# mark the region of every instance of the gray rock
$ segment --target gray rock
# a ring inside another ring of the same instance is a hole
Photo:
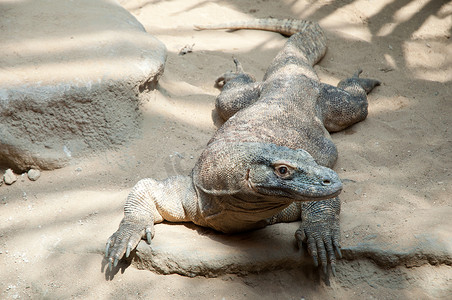
[[[48,1],[38,0],[31,2],[11,2],[3,12],[0,22],[0,69],[0,165],[6,165],[17,171],[24,171],[31,168],[52,169],[63,166],[75,157],[80,157],[104,149],[123,144],[138,134],[140,125],[139,94],[146,90],[153,89],[163,71],[166,58],[166,48],[160,41],[146,33],[142,25],[128,12],[113,0]]]
[[[156,229],[156,235],[150,247],[146,242],[141,241],[137,248],[135,263],[138,268],[151,270],[163,274],[177,273],[187,276],[206,276],[213,277],[225,274],[244,274],[282,268],[289,268],[312,265],[312,258],[302,254],[295,244],[294,233],[300,224],[296,223],[277,224],[255,231],[240,234],[228,235],[217,233],[209,229],[202,228],[191,224],[177,226],[164,224],[157,224]]]
[[[17,181],[17,177],[13,172],[11,169],[7,169],[4,175],[3,176],[3,181],[6,183],[4,184],[10,185]]]
[[[27,173],[28,177],[31,181],[35,181],[38,180],[41,174],[41,172],[39,170],[35,169],[30,169]]]
[[[294,233],[299,226],[299,222],[271,225],[259,230],[239,234],[227,235],[190,224],[181,225],[159,224],[155,227],[156,233],[150,247],[145,241],[141,241],[136,250],[136,255],[132,262],[137,268],[150,270],[162,274],[179,274],[187,276],[203,276],[214,277],[226,274],[242,274],[253,273],[284,268],[313,268],[312,258],[306,254],[302,254],[295,244]],[[405,242],[400,245],[396,243],[383,243],[377,238],[382,235],[375,234],[372,239],[341,247],[344,260],[371,259],[379,265],[384,267],[407,266],[420,266],[427,263],[435,265],[442,264],[452,265],[452,240],[447,230],[441,230],[434,234],[416,234],[409,243]]]
[[[343,258],[351,260],[365,258],[369,258],[378,264],[385,267],[393,267],[401,265],[412,266],[420,266],[427,263],[434,265],[444,264],[448,265],[452,265],[452,242],[451,235],[447,233],[446,239],[440,234],[427,233],[423,234],[414,235],[411,243],[404,243],[403,245],[393,244],[384,244],[377,241],[365,241],[352,246],[342,247]]]

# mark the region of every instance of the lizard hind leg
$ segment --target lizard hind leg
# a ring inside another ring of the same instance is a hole
[[[351,79],[355,82],[356,82],[363,88],[367,95],[368,94],[375,88],[375,87],[380,85],[381,83],[380,81],[372,79],[365,78],[361,78],[359,77],[362,72],[362,69],[359,69],[353,76]],[[341,85],[342,81],[341,82],[338,86]]]
[[[253,103],[259,98],[261,90],[261,82],[256,82],[254,76],[245,72],[242,66],[238,60],[234,57],[234,62],[236,66],[236,70],[227,72],[220,76],[215,82],[216,86],[223,89],[216,99],[216,109],[218,113],[223,120],[227,120],[237,112],[242,109],[247,107]]]
[[[233,57],[233,61],[234,61],[236,67],[236,71],[229,71],[218,77],[215,81],[215,87],[222,89],[226,83],[237,78],[238,77],[245,82],[254,82],[255,80],[253,76],[245,72],[242,65],[241,64],[235,57]]]
[[[367,95],[377,86],[381,83],[377,80],[359,77],[362,71],[363,70],[359,70],[350,78],[340,81],[336,87],[326,84],[322,84],[321,93],[318,104],[322,115],[321,117],[324,123],[326,129],[330,132],[336,132],[344,129],[354,124],[363,120],[367,117],[368,109],[368,104]]]

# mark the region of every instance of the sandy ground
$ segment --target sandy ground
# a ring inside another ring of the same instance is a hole
[[[218,92],[213,86],[214,81],[222,72],[233,69],[232,56],[238,57],[247,71],[261,79],[269,63],[285,42],[285,38],[278,34],[258,31],[214,32],[195,32],[192,25],[271,16],[317,20],[325,30],[328,38],[328,52],[316,69],[322,81],[334,84],[363,67],[365,76],[379,79],[384,83],[370,94],[369,119],[333,136],[340,156],[335,169],[346,182],[341,198],[343,202],[341,221],[344,248],[370,239],[374,243],[402,249],[412,245],[417,236],[433,234],[438,241],[451,239],[452,150],[452,50],[450,38],[452,25],[452,4],[438,0],[411,1],[369,0],[345,1],[203,1],[195,0],[147,1],[131,0],[122,3],[150,32],[167,45],[169,54],[165,73],[157,90],[143,94],[143,124],[141,137],[128,145],[75,163],[62,169],[43,173],[39,181],[31,182],[23,176],[12,186],[0,186],[0,299],[32,298],[78,298],[107,299],[111,298],[200,299],[330,299],[411,299],[448,298],[452,293],[452,267],[444,264],[427,264],[421,260],[413,265],[384,268],[367,259],[340,261],[338,275],[327,287],[313,268],[282,270],[243,276],[229,275],[213,278],[160,275],[130,266],[108,279],[101,267],[103,245],[110,234],[114,232],[122,217],[122,207],[127,194],[136,181],[144,177],[163,178],[175,174],[188,174],[204,146],[220,123],[214,111],[214,100]],[[194,44],[193,52],[182,56],[178,55],[180,48]]]

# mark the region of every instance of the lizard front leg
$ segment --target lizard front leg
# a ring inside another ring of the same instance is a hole
[[[299,249],[303,249],[302,244],[307,243],[308,251],[312,257],[315,265],[319,266],[319,259],[325,274],[327,274],[327,265],[329,261],[333,275],[335,275],[336,259],[336,254],[341,259],[340,242],[340,230],[339,223],[340,201],[337,197],[331,199],[319,201],[307,202],[294,202],[286,208],[268,220],[268,224],[272,224],[282,222],[292,222],[301,219],[301,224],[298,230],[296,231],[295,236]]]
[[[118,230],[107,240],[105,252],[105,256],[108,261],[109,267],[116,266],[120,258],[124,255],[128,257],[132,249],[136,247],[142,238],[145,238],[149,245],[154,235],[154,224],[159,223],[165,220],[173,222],[182,222],[191,221],[196,213],[196,194],[193,189],[191,177],[185,176],[175,176],[162,181],[158,181],[153,179],[145,179],[141,180],[134,186],[127,199],[124,209],[124,217],[119,226]]]
[[[302,222],[295,234],[300,250],[303,242],[307,244],[308,250],[314,261],[314,263],[317,267],[319,259],[323,269],[324,273],[327,274],[327,263],[329,261],[333,275],[336,275],[335,269],[336,265],[336,252],[339,258],[343,257],[340,250],[340,228],[339,224],[340,204],[340,199],[337,197],[326,200],[313,202],[307,202],[301,203],[301,214]]]

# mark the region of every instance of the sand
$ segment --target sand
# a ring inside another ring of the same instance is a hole
[[[162,275],[127,265],[111,279],[101,269],[103,246],[109,235],[115,231],[122,217],[122,206],[131,187],[141,178],[150,177],[161,179],[174,174],[188,174],[206,143],[221,123],[214,110],[214,99],[219,92],[213,85],[216,78],[224,72],[233,69],[232,56],[237,57],[247,71],[261,78],[271,60],[282,47],[286,38],[278,34],[258,31],[194,31],[192,25],[265,17],[295,18],[317,20],[325,30],[328,38],[328,52],[316,69],[322,81],[333,85],[362,67],[364,76],[379,79],[384,83],[369,95],[369,116],[365,121],[332,136],[340,153],[335,169],[345,181],[341,219],[343,247],[352,247],[366,242],[401,251],[409,247],[417,247],[416,241],[422,236],[432,248],[451,244],[452,146],[452,44],[450,40],[452,24],[452,5],[444,1],[263,1],[199,1],[195,0],[149,1],[132,0],[121,2],[145,27],[147,31],[165,43],[169,52],[165,72],[157,89],[143,94],[141,135],[129,144],[76,162],[62,169],[43,172],[37,181],[31,182],[23,175],[11,186],[0,185],[0,298],[76,298],[107,299],[111,298],[200,299],[372,299],[447,299],[452,292],[452,267],[444,262],[419,258],[418,262],[380,265],[369,259],[342,260],[338,266],[338,276],[327,285],[312,267],[300,269],[278,269],[257,274],[225,275],[215,278]],[[191,54],[177,55],[185,45],[194,45]]]

